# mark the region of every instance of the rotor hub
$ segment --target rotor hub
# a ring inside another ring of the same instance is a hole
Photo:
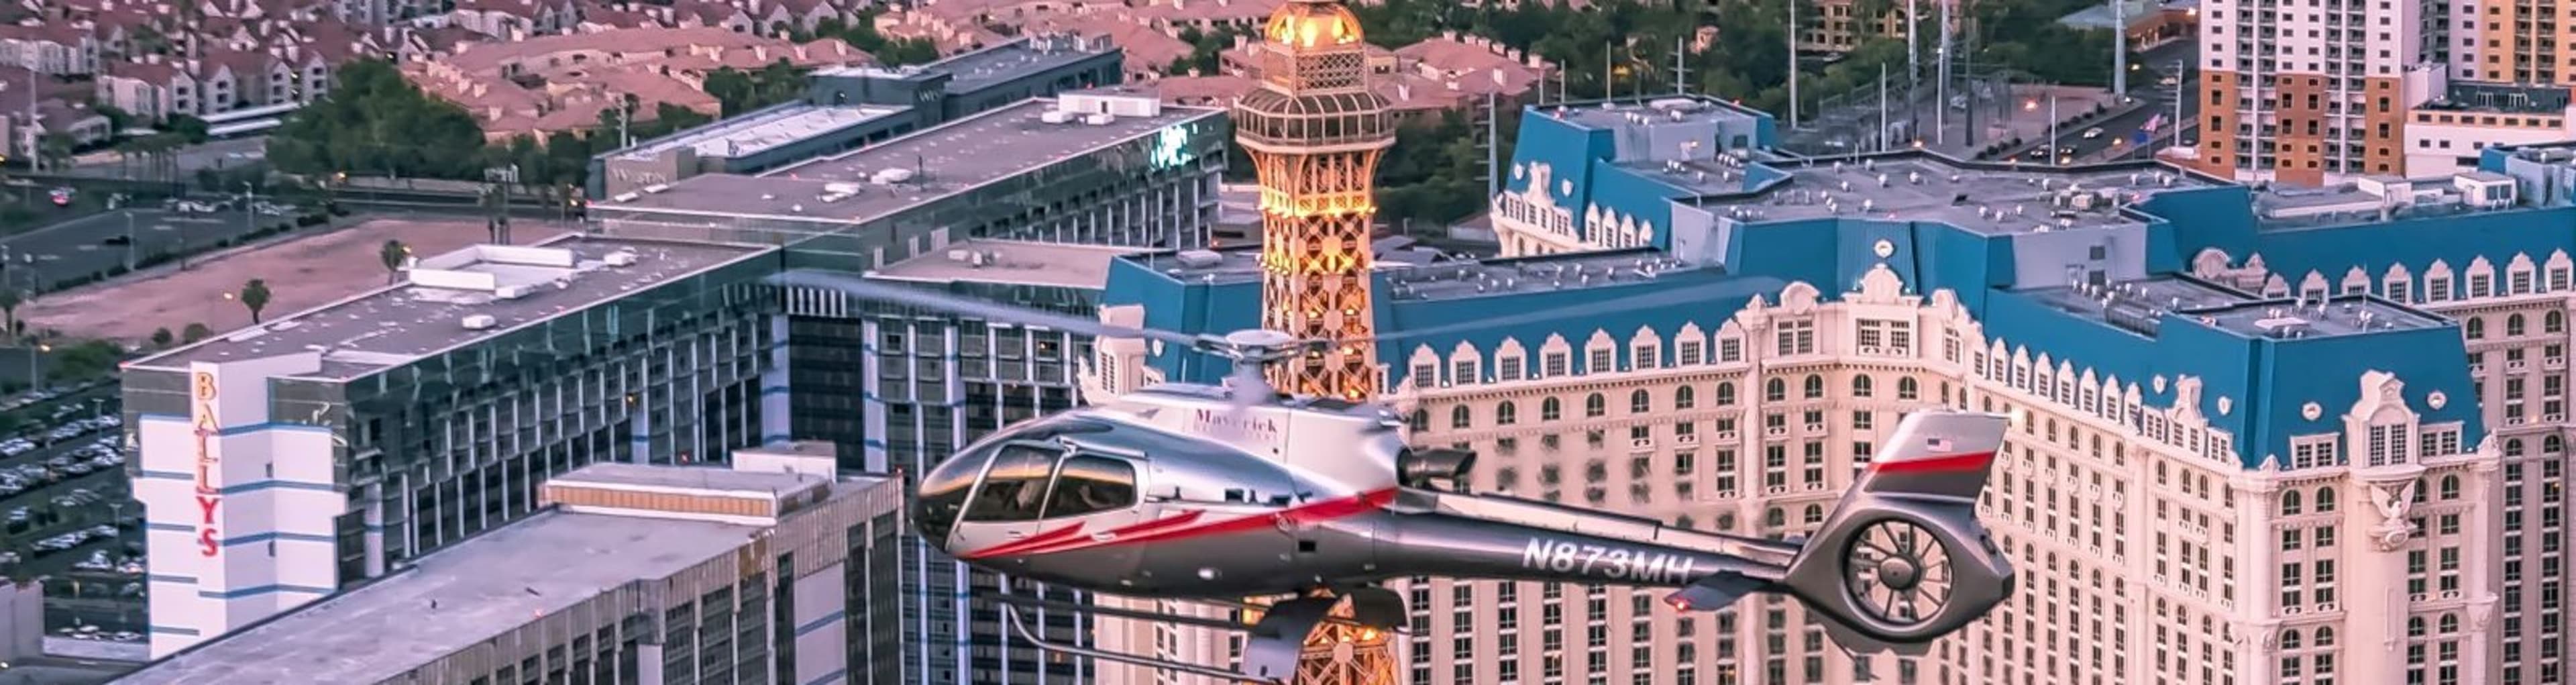
[[[1246,329],[1227,334],[1224,338],[1226,343],[1247,351],[1283,349],[1294,344],[1298,339],[1284,332],[1266,329]]]
[[[1877,573],[1879,581],[1890,589],[1902,591],[1914,589],[1922,581],[1922,572],[1920,567],[1913,559],[1899,558],[1888,558],[1880,562]]]

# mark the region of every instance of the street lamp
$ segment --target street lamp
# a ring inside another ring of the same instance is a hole
[[[44,385],[41,359],[43,354],[52,351],[51,345],[39,342],[33,345],[28,355],[31,380],[31,389],[41,389]]]

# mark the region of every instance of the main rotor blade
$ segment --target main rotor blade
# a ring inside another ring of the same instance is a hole
[[[774,284],[808,287],[837,291],[861,298],[893,304],[912,306],[981,318],[997,323],[1044,327],[1100,338],[1144,338],[1186,346],[1196,346],[1200,340],[1198,336],[1154,329],[1111,325],[1091,319],[957,296],[949,293],[813,270],[796,270],[779,274],[768,279]]]

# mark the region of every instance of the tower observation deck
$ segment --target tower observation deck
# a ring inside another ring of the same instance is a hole
[[[1339,341],[1327,349],[1269,367],[1274,386],[1292,393],[1366,400],[1379,392],[1380,376],[1373,358],[1370,233],[1374,215],[1374,176],[1382,154],[1396,139],[1387,101],[1370,88],[1363,33],[1357,18],[1337,0],[1290,0],[1272,13],[1255,48],[1260,85],[1239,99],[1234,110],[1237,138],[1254,165],[1259,183],[1263,233],[1263,327],[1303,338]],[[1291,685],[1396,685],[1398,672],[1389,635],[1373,630],[1328,622],[1308,636]],[[1346,602],[1335,609],[1347,616]]]
[[[1260,185],[1263,228],[1263,326],[1302,338],[1346,341],[1305,358],[1273,367],[1274,385],[1289,392],[1364,400],[1377,394],[1379,382],[1369,338],[1373,324],[1370,291],[1370,231],[1374,213],[1374,174],[1383,153],[1396,139],[1386,99],[1370,89],[1362,31],[1356,17],[1337,0],[1291,0],[1272,13],[1254,49],[1261,76],[1258,87],[1241,97],[1234,110],[1238,141],[1252,159]]]

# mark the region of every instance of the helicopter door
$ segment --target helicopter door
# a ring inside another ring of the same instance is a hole
[[[1122,580],[1138,565],[1141,545],[1121,544],[1120,536],[1148,532],[1138,527],[1152,520],[1153,513],[1142,503],[1140,471],[1134,463],[1122,458],[1087,453],[1070,449],[1057,469],[1040,528],[1051,531],[1071,525],[1086,543],[1074,543],[1081,549],[1083,566],[1092,572]]]
[[[1061,448],[1037,443],[1010,442],[1002,445],[967,504],[954,533],[956,550],[995,550],[1036,535],[1040,526],[1040,514],[1052,471],[1062,452]],[[1025,565],[1026,559],[1018,555],[998,554],[994,560],[1016,567]]]

